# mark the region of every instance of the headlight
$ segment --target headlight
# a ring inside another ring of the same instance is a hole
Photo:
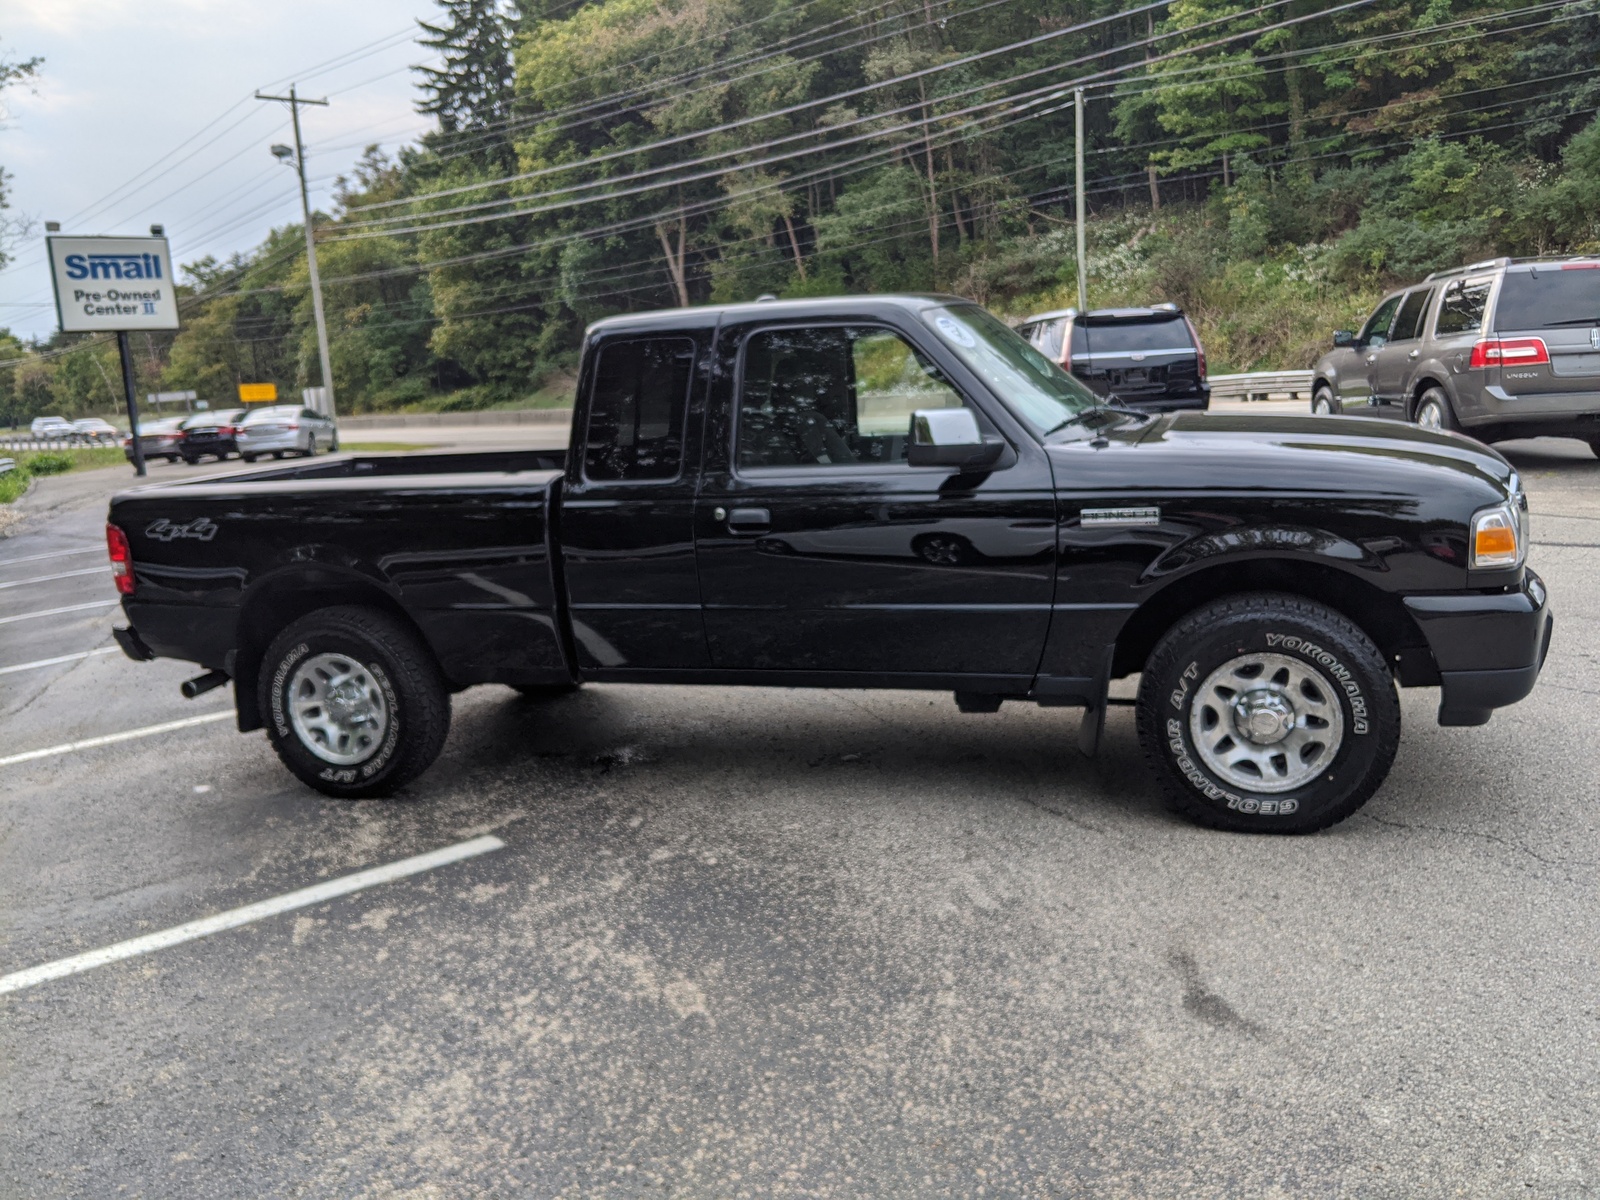
[[[1472,569],[1513,568],[1521,565],[1526,545],[1523,526],[1524,518],[1519,496],[1508,501],[1479,511],[1472,519],[1469,564]]]

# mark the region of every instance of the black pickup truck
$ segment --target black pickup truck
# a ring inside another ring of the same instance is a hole
[[[1084,709],[1079,747],[1095,751],[1112,679],[1140,673],[1137,725],[1145,752],[1175,807],[1200,822],[1241,831],[1307,832],[1353,813],[1384,780],[1400,740],[1397,686],[1439,686],[1441,724],[1477,725],[1533,688],[1552,630],[1544,584],[1526,567],[1527,507],[1516,473],[1498,453],[1460,437],[1366,419],[1133,413],[1097,397],[981,308],[953,297],[908,296],[756,303],[608,318],[587,331],[569,451],[347,457],[128,491],[112,500],[108,538],[129,627],[117,635],[131,657],[172,656],[211,669],[185,686],[191,693],[232,680],[240,730],[263,728],[287,767],[313,788],[343,798],[387,795],[425,770],[446,739],[452,691],[492,682],[539,694],[597,681],[949,690],[962,712],[993,713],[1007,700]]]

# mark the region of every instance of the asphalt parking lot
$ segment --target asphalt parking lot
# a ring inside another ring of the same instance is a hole
[[[228,719],[18,760],[29,753],[228,710],[225,691],[183,701],[177,685],[196,668],[105,653],[116,607],[101,536],[106,498],[131,478],[121,469],[41,480],[0,549],[0,977],[490,834],[504,847],[0,997],[0,1196],[1085,1196],[1588,1196],[1600,1191],[1600,836],[1595,701],[1600,694],[1600,462],[1579,444],[1540,440],[1501,447],[1525,474],[1534,509],[1533,565],[1551,585],[1556,640],[1537,690],[1482,729],[1438,729],[1432,689],[1403,692],[1406,729],[1391,779],[1360,814],[1326,834],[1291,840],[1204,832],[1167,815],[1141,765],[1129,711],[1114,711],[1096,761],[1075,752],[1076,712],[1007,705],[996,715],[960,715],[949,695],[605,686],[538,703],[493,686],[461,693],[444,756],[400,801],[337,803],[299,786],[257,734],[237,735]]]

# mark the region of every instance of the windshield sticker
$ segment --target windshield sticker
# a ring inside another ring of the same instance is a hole
[[[950,341],[966,349],[975,349],[977,344],[973,334],[951,316],[941,315],[935,319],[936,329]]]

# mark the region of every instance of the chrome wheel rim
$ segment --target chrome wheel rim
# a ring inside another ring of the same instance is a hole
[[[353,766],[370,758],[380,748],[389,726],[389,714],[382,688],[368,668],[346,655],[323,653],[306,659],[293,672],[285,695],[292,727],[304,746],[321,760],[340,766]]]
[[[1440,412],[1437,405],[1431,401],[1422,405],[1417,414],[1417,424],[1424,429],[1437,430],[1442,429],[1442,421]]]
[[[1313,412],[1317,415],[1332,415],[1332,406],[1326,395],[1318,395],[1313,402]]]
[[[1190,709],[1190,735],[1206,769],[1231,786],[1255,793],[1281,793],[1306,785],[1333,762],[1342,743],[1344,723],[1337,690],[1319,670],[1300,660],[1274,653],[1251,653],[1237,656],[1212,672],[1195,692]]]

